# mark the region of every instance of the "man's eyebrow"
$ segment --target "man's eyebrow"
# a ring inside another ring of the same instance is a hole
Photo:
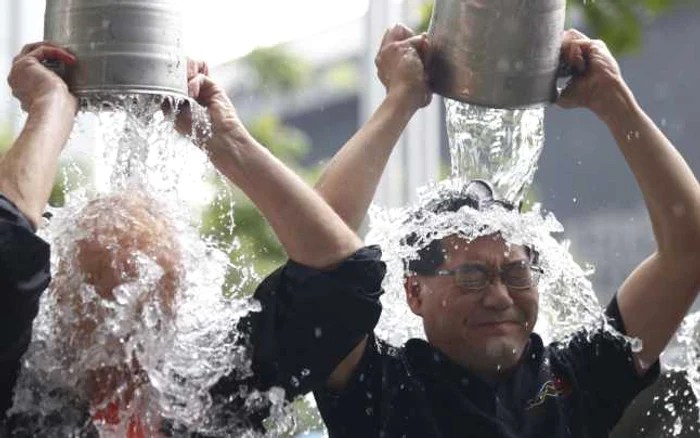
[[[504,267],[508,267],[520,264],[524,262],[526,263],[529,262],[529,258],[519,257],[517,259],[507,260],[501,265],[502,269]]]
[[[459,265],[460,266],[477,266],[486,267],[491,266],[491,264],[482,260],[466,260],[465,262]]]

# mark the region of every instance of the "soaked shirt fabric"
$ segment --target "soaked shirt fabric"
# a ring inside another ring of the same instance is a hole
[[[19,359],[26,350],[31,339],[32,322],[38,312],[40,295],[50,282],[49,245],[36,235],[32,225],[10,200],[0,194],[0,421],[12,403],[12,393],[18,374],[20,364]],[[0,425],[0,437],[3,429]]]
[[[254,316],[252,341],[255,349],[254,369],[265,385],[283,385],[289,398],[313,390],[331,438],[383,437],[426,438],[601,438],[607,436],[635,396],[658,377],[660,369],[658,361],[641,378],[634,367],[630,344],[606,331],[580,332],[567,344],[543,345],[541,338],[534,333],[521,362],[505,380],[493,386],[452,361],[423,340],[413,339],[396,349],[372,335],[381,311],[379,299],[385,270],[378,247],[363,248],[332,271],[319,271],[290,262],[265,280],[256,293],[264,311]],[[324,385],[332,371],[368,333],[370,338],[359,366],[345,391],[338,394],[327,390]],[[624,334],[624,327],[617,303],[614,299],[606,311],[612,325]]]

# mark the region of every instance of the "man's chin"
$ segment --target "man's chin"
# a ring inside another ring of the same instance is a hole
[[[524,350],[522,343],[506,336],[491,336],[486,342],[481,350],[482,352],[483,363],[492,365],[495,369],[509,368],[518,362]]]

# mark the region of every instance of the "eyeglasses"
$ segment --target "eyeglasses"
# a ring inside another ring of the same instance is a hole
[[[471,291],[479,291],[492,284],[497,276],[507,288],[515,290],[523,290],[528,289],[537,285],[543,270],[541,267],[533,265],[530,262],[522,260],[504,265],[500,270],[493,270],[481,265],[473,264],[467,264],[448,270],[438,270],[432,275],[439,276],[453,276],[455,284]]]

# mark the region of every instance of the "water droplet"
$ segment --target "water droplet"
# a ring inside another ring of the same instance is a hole
[[[635,353],[640,353],[643,349],[643,342],[641,339],[637,338],[634,338],[630,339],[630,347],[632,352]]]

